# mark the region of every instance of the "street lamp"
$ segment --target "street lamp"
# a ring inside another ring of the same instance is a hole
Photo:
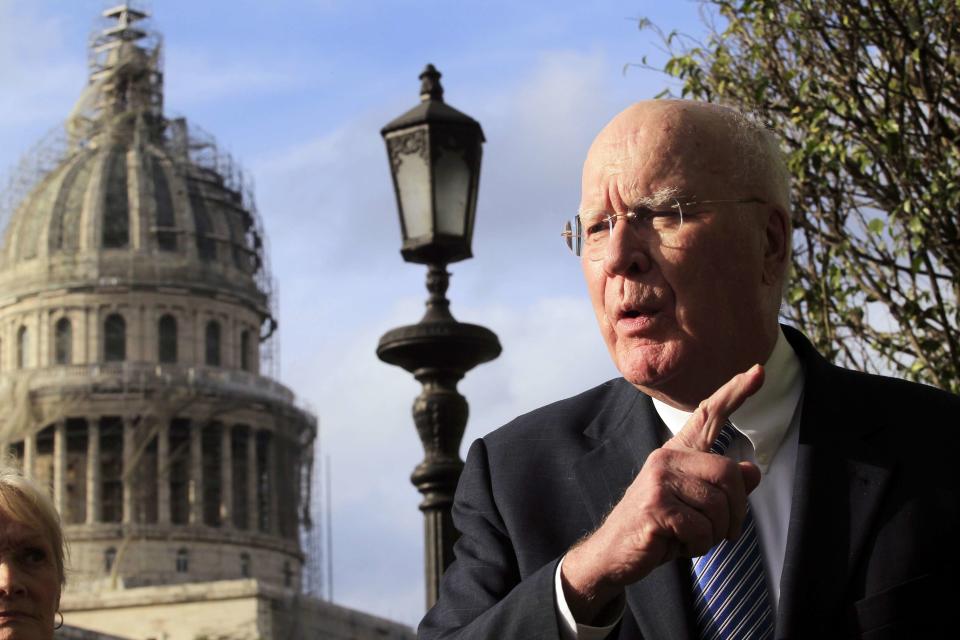
[[[385,126],[381,132],[385,140],[398,204],[403,241],[401,253],[405,261],[428,265],[426,313],[418,324],[395,328],[382,336],[377,349],[379,359],[410,371],[424,388],[413,404],[414,419],[426,458],[415,468],[410,479],[424,497],[419,507],[425,518],[425,560],[427,608],[437,601],[440,577],[453,558],[453,545],[459,534],[453,527],[450,511],[454,493],[463,465],[458,452],[468,416],[467,400],[457,391],[456,384],[473,366],[495,359],[502,351],[496,334],[484,327],[459,322],[451,315],[445,294],[449,284],[448,264],[472,257],[471,245],[484,137],[479,123],[443,102],[439,71],[429,64],[421,74],[421,103]]]

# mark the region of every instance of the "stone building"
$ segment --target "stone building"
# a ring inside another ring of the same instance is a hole
[[[61,604],[67,626],[128,638],[412,638],[405,627],[308,598],[300,590],[304,561],[298,534],[308,511],[312,447],[317,418],[297,404],[292,391],[265,374],[263,358],[277,324],[263,231],[242,173],[212,139],[183,120],[164,117],[160,38],[142,27],[146,14],[125,4],[104,12],[106,28],[91,41],[89,82],[66,123],[64,143],[11,212],[0,249],[0,396],[6,409],[0,416],[0,443],[30,475],[49,487],[71,545],[68,587]]]

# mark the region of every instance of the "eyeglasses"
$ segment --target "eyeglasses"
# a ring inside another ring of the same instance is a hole
[[[682,202],[676,199],[670,199],[661,206],[642,206],[634,208],[625,213],[611,213],[599,210],[582,211],[565,223],[561,234],[568,248],[577,256],[585,256],[592,261],[598,261],[606,258],[609,240],[618,221],[623,218],[628,224],[628,228],[638,232],[649,232],[655,234],[661,242],[677,235],[683,227],[685,215],[689,216],[703,205],[743,203],[763,203],[763,199],[755,198],[708,200]]]

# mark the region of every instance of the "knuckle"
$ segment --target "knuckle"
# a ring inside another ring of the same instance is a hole
[[[738,494],[744,492],[743,479],[742,474],[738,465],[730,459],[723,459],[728,463],[724,465],[722,479],[727,489],[733,491]]]
[[[670,450],[661,447],[656,449],[655,449],[648,455],[645,467],[649,466],[658,467],[665,465],[671,456]]]

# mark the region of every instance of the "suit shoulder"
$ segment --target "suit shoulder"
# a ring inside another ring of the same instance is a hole
[[[840,379],[841,386],[849,396],[850,402],[873,407],[884,407],[885,411],[893,411],[906,410],[915,415],[922,414],[953,414],[960,417],[960,396],[929,385],[886,376],[865,373],[837,367],[833,367]]]
[[[615,378],[574,396],[554,402],[519,416],[508,423],[483,437],[488,444],[494,446],[502,445],[516,440],[540,436],[548,432],[552,436],[563,434],[579,435],[588,424],[616,397],[625,394],[636,394],[641,393],[622,378]]]
[[[895,458],[908,460],[914,458],[925,460],[947,458],[960,447],[960,432],[954,426],[960,417],[960,396],[923,384],[885,376],[870,374],[834,367],[836,375],[827,382],[834,387],[831,394],[834,409],[847,425],[861,424],[871,434],[870,439],[881,445]],[[928,447],[931,441],[939,444],[933,448]]]

